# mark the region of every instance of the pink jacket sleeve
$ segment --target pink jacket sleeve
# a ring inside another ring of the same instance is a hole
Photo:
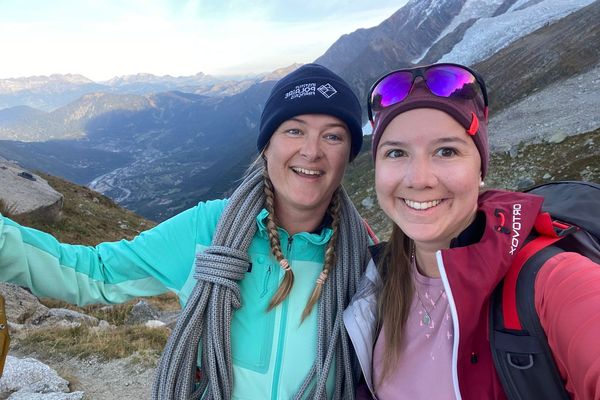
[[[600,265],[577,253],[564,252],[547,261],[538,274],[535,284],[535,305],[559,370],[566,383],[566,389],[574,399],[600,399]]]

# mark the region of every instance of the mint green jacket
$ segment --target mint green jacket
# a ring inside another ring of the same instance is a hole
[[[54,298],[80,305],[95,303],[119,303],[135,297],[156,295],[169,291],[176,293],[184,306],[196,282],[193,277],[196,252],[203,252],[211,243],[219,218],[228,200],[216,200],[200,204],[142,233],[132,240],[102,243],[94,247],[63,244],[50,235],[34,229],[24,227],[0,215],[0,280],[27,287],[37,296]],[[266,229],[267,210],[263,210],[257,217],[258,229],[249,249],[251,268],[241,283],[242,307],[234,313],[231,330],[234,368],[234,399],[289,399],[296,393],[316,358],[317,328],[316,306],[304,322],[300,324],[301,315],[323,265],[325,248],[332,234],[331,229],[325,228],[318,234],[301,232],[290,237],[284,230],[280,230],[282,249],[295,273],[295,282],[290,294],[282,304],[270,312],[266,312],[267,304],[277,288],[283,272],[271,254]],[[330,397],[333,386],[333,372],[327,384]]]

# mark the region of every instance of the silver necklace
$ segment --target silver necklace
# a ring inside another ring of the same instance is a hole
[[[424,325],[429,326],[432,320],[431,315],[437,304],[445,292],[445,290],[442,290],[437,298],[433,303],[432,307],[429,311],[422,300],[418,290],[415,287],[415,291],[418,299],[421,306],[424,311],[424,315],[422,316],[421,320]],[[411,261],[417,269],[416,260],[416,254],[414,242],[411,245]]]
[[[424,311],[424,315],[422,316],[421,320],[423,324],[429,326],[431,322],[432,318],[431,317],[431,313],[435,308],[438,302],[443,295],[444,294],[444,290],[442,290],[440,294],[437,298],[433,303],[431,310],[427,310],[426,306],[422,300],[418,290],[415,289],[417,296],[418,299]]]

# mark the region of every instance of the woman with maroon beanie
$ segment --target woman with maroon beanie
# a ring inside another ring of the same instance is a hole
[[[373,252],[375,261],[370,263],[351,304],[344,314],[344,320],[362,368],[365,382],[362,393],[365,398],[393,399],[504,399],[506,394],[496,372],[489,340],[488,324],[491,294],[506,274],[516,255],[515,240],[522,241],[532,230],[544,198],[528,194],[494,190],[480,193],[488,168],[487,95],[483,79],[473,70],[457,64],[435,64],[429,66],[393,71],[375,82],[369,95],[368,112],[373,125],[373,151],[376,190],[380,206],[394,223],[391,239]],[[582,399],[600,399],[600,267],[579,253],[561,252],[544,263],[535,281],[535,307],[568,395]],[[497,229],[503,221],[507,224],[506,229]]]

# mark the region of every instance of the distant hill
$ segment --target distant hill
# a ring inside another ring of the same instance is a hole
[[[209,97],[179,92],[167,92],[145,97],[130,97],[141,101],[129,103],[126,109],[118,107],[110,99],[123,100],[122,96],[107,95],[88,95],[78,101],[51,113],[59,121],[63,121],[68,115],[79,116],[70,120],[73,127],[84,128],[86,135],[84,140],[35,143],[0,142],[0,155],[10,159],[16,159],[25,166],[63,176],[82,184],[88,184],[115,199],[127,207],[156,220],[160,220],[192,206],[200,200],[228,190],[232,181],[239,177],[255,150],[255,134],[262,105],[274,81],[257,84],[239,94],[216,101]],[[98,103],[101,107],[91,105],[88,100],[92,96],[106,101]],[[105,162],[96,163],[105,154]],[[95,114],[101,109],[110,111]]]
[[[92,119],[113,112],[123,114],[149,107],[149,100],[145,97],[134,95],[119,95],[98,92],[83,95],[67,105],[50,112],[43,112],[27,107],[14,107],[0,111],[8,119],[0,121],[0,138],[31,142],[42,142],[52,140],[79,139],[86,137],[87,123]]]
[[[57,177],[41,173],[39,175],[49,183],[53,188],[64,196],[64,200],[61,220],[57,222],[49,222],[18,216],[9,216],[19,223],[53,234],[60,242],[87,245],[95,245],[101,242],[120,240],[126,238],[131,239],[142,231],[152,228],[155,223],[119,206],[111,199],[86,187],[78,185]],[[4,215],[6,210],[2,210]]]
[[[33,119],[38,118],[45,114],[44,112],[26,105],[20,105],[9,108],[4,109],[0,109],[0,118],[3,122],[2,124],[7,127],[10,127],[14,125],[19,125],[25,123],[25,121]]]
[[[62,75],[57,74],[49,76],[35,76],[26,78],[0,79],[0,108],[8,108],[20,105],[26,105],[44,111],[50,111],[60,106],[76,100],[83,95],[92,92],[102,90],[104,86],[96,83],[80,75],[74,75],[72,74]]]

